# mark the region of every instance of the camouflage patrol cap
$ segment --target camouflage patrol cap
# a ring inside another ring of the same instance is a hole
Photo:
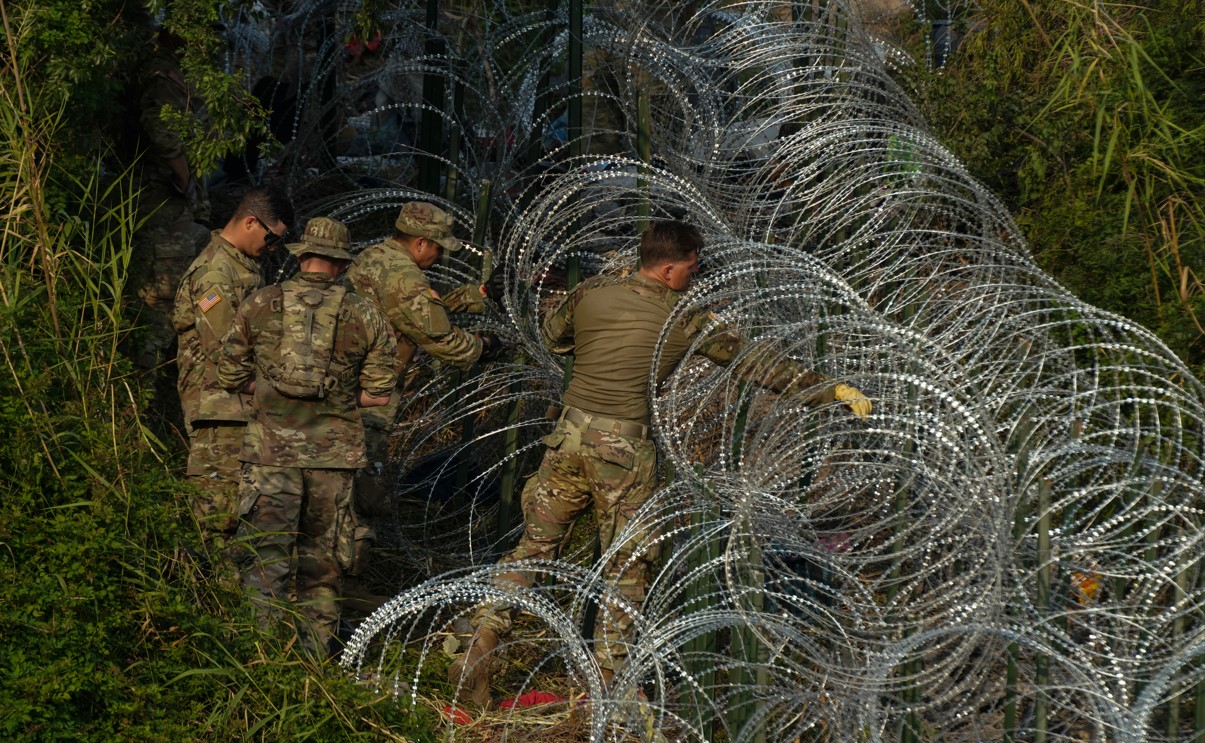
[[[299,243],[292,243],[287,246],[290,252],[299,258],[304,255],[311,254],[337,260],[352,261],[354,256],[347,250],[351,246],[349,229],[340,221],[326,217],[315,217],[307,222]]]
[[[430,203],[416,201],[404,204],[395,223],[397,230],[404,234],[431,239],[448,252],[455,252],[461,249],[461,241],[452,235],[454,223],[452,215]]]

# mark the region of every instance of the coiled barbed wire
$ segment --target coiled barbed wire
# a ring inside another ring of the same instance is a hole
[[[589,694],[589,739],[762,740],[1004,739],[1153,741],[1187,732],[1205,671],[1205,572],[1201,571],[1205,390],[1151,332],[1077,300],[1037,268],[1008,212],[932,135],[886,67],[902,60],[840,2],[708,4],[598,3],[582,25],[587,51],[581,138],[563,124],[576,90],[559,67],[570,45],[564,11],[517,12],[500,3],[446,13],[429,32],[419,11],[402,8],[380,17],[382,58],[356,68],[339,51],[355,8],[331,16],[324,2],[296,2],[285,30],[273,36],[297,73],[293,139],[281,159],[309,211],[347,220],[361,245],[385,235],[400,203],[417,197],[438,202],[470,226],[488,179],[493,191],[485,227],[508,291],[498,307],[468,325],[505,336],[516,356],[456,378],[422,360],[395,433],[398,515],[388,536],[421,578],[360,624],[341,662],[401,698],[449,694],[428,672],[445,664],[443,645],[479,604],[518,606],[527,617],[499,653],[508,693],[553,683]],[[547,582],[528,591],[499,586],[492,562],[514,536],[513,522],[497,530],[500,480],[521,481],[539,457],[544,407],[557,399],[563,368],[539,341],[539,314],[564,296],[567,264],[578,262],[584,275],[632,270],[640,222],[674,217],[698,223],[707,235],[703,272],[671,318],[706,309],[752,341],[727,369],[688,359],[656,391],[652,413],[662,460],[674,474],[593,567],[587,549],[531,566]],[[580,631],[589,612],[630,612],[601,570],[631,534],[658,535],[627,550],[660,560],[625,665],[606,688]],[[876,409],[863,423],[836,404],[813,408],[741,380],[739,368],[790,358],[868,393]],[[538,738],[549,726],[512,711],[499,722],[507,739]],[[442,164],[441,193],[420,192],[408,184],[425,156]],[[468,255],[437,270],[439,287],[474,280],[477,259]],[[424,151],[418,128],[425,112],[445,125],[438,151]],[[422,92],[424,76],[445,86],[442,108]]]

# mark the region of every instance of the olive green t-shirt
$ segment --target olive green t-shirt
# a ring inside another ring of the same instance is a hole
[[[543,343],[556,354],[574,353],[573,375],[562,402],[592,414],[645,424],[649,422],[649,382],[659,337],[681,294],[637,272],[625,277],[596,277],[580,284],[542,324]],[[702,331],[708,334],[694,351],[725,367],[732,362],[747,344],[744,338],[721,323],[713,314],[702,312],[684,317],[669,329],[658,360],[657,383],[664,381],[685,357],[695,336]],[[771,364],[757,364],[738,370],[739,375],[778,392],[813,387],[828,379],[787,358]],[[814,403],[832,400],[832,391],[826,388],[808,399]]]

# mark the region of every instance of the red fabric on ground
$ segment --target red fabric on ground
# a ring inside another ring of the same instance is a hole
[[[459,708],[455,708],[451,705],[447,705],[442,710],[445,716],[454,723],[461,725],[465,725],[472,724],[473,720],[464,709]]]
[[[500,702],[498,706],[505,709],[514,707],[521,708],[525,708],[552,703],[565,702],[566,700],[553,694],[536,690],[533,690],[520,695],[516,698]]]

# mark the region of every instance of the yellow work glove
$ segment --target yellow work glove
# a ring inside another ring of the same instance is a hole
[[[843,384],[838,384],[834,386],[834,396],[836,400],[844,402],[857,417],[864,418],[869,415],[872,409],[871,403],[861,391],[854,387]]]

